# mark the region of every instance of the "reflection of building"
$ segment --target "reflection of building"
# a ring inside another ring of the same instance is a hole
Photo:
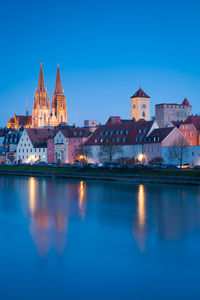
[[[65,210],[63,206],[65,202],[59,203],[61,202],[56,202],[56,207],[51,205],[51,198],[48,194],[48,191],[55,196],[50,186],[46,186],[46,180],[42,181],[32,177],[29,180],[29,205],[31,216],[31,225],[30,229],[33,239],[36,244],[38,251],[40,255],[45,256],[48,252],[50,248],[52,243],[54,243],[57,252],[61,254],[64,250],[66,241],[67,219],[67,215]]]
[[[138,247],[141,249],[139,250],[144,250],[145,246],[145,241],[147,234],[146,214],[146,195],[145,186],[143,185],[139,185],[138,190],[137,207],[137,211],[136,220],[134,220],[133,230],[134,236],[138,244]]]

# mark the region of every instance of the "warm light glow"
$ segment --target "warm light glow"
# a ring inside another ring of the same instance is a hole
[[[140,229],[143,230],[145,223],[146,217],[145,200],[145,196],[144,185],[139,185],[138,198],[138,221]]]
[[[79,207],[80,211],[83,216],[85,215],[85,203],[84,203],[86,188],[86,184],[82,181],[80,181],[79,190]]]
[[[36,162],[40,159],[37,157],[35,159],[35,155],[29,155],[28,159],[24,162],[26,164],[27,162],[27,164],[31,162]]]
[[[79,155],[78,157],[77,155],[77,160],[82,161],[80,160],[84,160],[87,161],[87,157],[83,155]]]
[[[144,159],[145,155],[141,153],[142,154],[137,155],[139,156],[137,157],[140,162]]]
[[[36,189],[37,181],[34,177],[30,177],[32,178],[29,178],[29,205],[31,213],[32,214],[34,214],[36,207]]]

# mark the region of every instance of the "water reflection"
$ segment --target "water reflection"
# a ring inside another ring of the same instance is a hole
[[[86,200],[85,202],[86,196],[86,183],[82,181],[80,181],[79,188],[79,197],[78,202],[79,200],[79,205],[80,215],[83,217],[81,218],[85,218]]]
[[[145,221],[146,217],[145,204],[145,194],[144,185],[139,185],[138,198],[138,220],[139,224],[138,225],[140,229],[140,231],[143,231],[144,229]]]
[[[134,213],[133,230],[133,234],[136,241],[140,250],[143,251],[145,250],[145,242],[147,233],[146,214],[146,195],[145,186],[140,184],[138,188],[137,199],[137,213],[136,218]]]
[[[64,206],[65,202],[61,201],[54,195],[57,194],[53,192],[54,184],[50,182],[47,185],[45,180],[39,181],[32,177],[29,180],[29,204],[31,216],[30,231],[39,253],[42,257],[46,256],[52,246],[56,248],[57,253],[63,253],[65,248],[67,232],[67,217],[65,205]]]

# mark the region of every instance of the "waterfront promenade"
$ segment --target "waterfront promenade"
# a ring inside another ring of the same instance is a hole
[[[71,178],[83,180],[83,179],[96,180],[115,181],[153,183],[176,184],[200,185],[200,170],[163,170],[159,169],[153,170],[134,170],[124,169],[120,170],[114,169],[109,170],[93,169],[89,169],[85,168],[81,169],[65,168],[38,167],[24,166],[6,166],[4,167],[0,167],[0,175],[8,175],[42,177],[65,178]]]

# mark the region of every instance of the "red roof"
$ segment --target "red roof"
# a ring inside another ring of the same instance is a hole
[[[85,144],[86,145],[90,146],[95,145],[104,145],[110,141],[114,144],[119,145],[129,145],[138,144],[142,143],[142,142],[149,132],[154,122],[155,121],[136,121],[138,122],[131,120],[125,121],[121,120],[121,123],[115,124],[106,124],[98,127],[94,133],[90,136]]]
[[[130,98],[139,98],[137,97],[142,98],[150,98],[141,88]]]
[[[20,115],[16,115],[16,119],[18,120],[19,124],[19,126],[23,126],[29,124],[33,123],[32,122],[32,116],[26,116]]]
[[[90,130],[86,128],[76,127],[72,127],[68,126],[70,127],[66,127],[66,129],[61,130],[62,134],[66,137],[64,138],[84,138],[89,137],[90,133],[91,134]]]
[[[41,146],[41,145],[45,147],[47,144],[47,140],[54,132],[54,130],[52,129],[34,128],[27,128],[26,131],[30,139],[33,146],[33,147],[37,147]]]
[[[192,124],[194,125],[196,129],[200,130],[200,116],[190,116],[183,122],[183,126],[185,124]]]
[[[185,98],[182,103],[182,105],[186,106],[190,106],[190,104],[187,98]]]

